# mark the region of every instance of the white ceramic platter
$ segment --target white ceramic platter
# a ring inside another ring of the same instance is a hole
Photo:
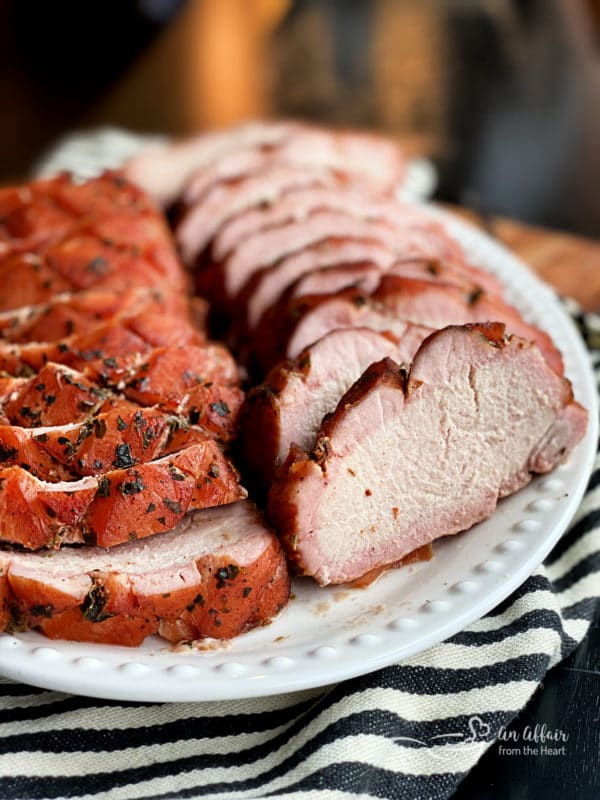
[[[585,439],[566,463],[550,475],[539,477],[519,493],[502,501],[493,517],[465,533],[436,542],[434,560],[392,571],[367,589],[319,588],[307,579],[294,581],[294,599],[271,625],[237,638],[228,646],[196,652],[176,653],[158,638],[149,638],[141,648],[131,649],[121,647],[50,641],[35,633],[0,635],[0,674],[42,687],[104,698],[146,701],[187,701],[220,700],[274,694],[321,686],[378,669],[440,642],[485,614],[521,584],[544,558],[566,528],[581,499],[592,467],[598,434],[596,389],[586,350],[575,329],[553,294],[516,258],[479,231],[437,209],[430,212],[441,217],[475,263],[485,266],[504,282],[508,299],[531,321],[548,331],[564,354],[567,375],[573,383],[575,397],[590,410],[590,422]]]

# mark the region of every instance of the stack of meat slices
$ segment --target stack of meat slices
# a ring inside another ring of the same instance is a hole
[[[0,627],[35,627],[52,637],[134,645],[155,631],[173,641],[204,636],[228,638],[269,619],[288,601],[289,581],[281,546],[250,503],[227,453],[243,398],[237,365],[224,346],[207,340],[202,321],[207,306],[187,298],[188,277],[180,265],[165,220],[145,193],[119,176],[110,174],[80,185],[63,176],[0,192],[0,377]]]
[[[498,280],[470,260],[441,224],[419,209],[396,199],[404,167],[402,156],[386,141],[368,136],[323,131],[292,123],[249,125],[142,156],[129,164],[128,173],[174,210],[175,238],[199,290],[228,328],[230,340],[253,377],[263,382],[250,391],[242,412],[240,448],[251,478],[269,491],[269,513],[297,570],[324,584],[361,579],[428,547],[434,538],[463,530],[493,513],[498,498],[517,490],[536,472],[548,471],[566,457],[584,433],[587,413],[573,399],[560,354],[548,335],[529,323],[505,300]]]

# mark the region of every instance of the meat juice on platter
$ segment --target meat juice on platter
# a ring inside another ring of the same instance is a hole
[[[250,124],[143,151],[122,169],[79,184],[63,174],[0,192],[0,414],[0,627],[7,630],[36,629],[51,638],[135,646],[154,633],[175,644],[191,640],[224,641],[268,622],[284,609],[290,594],[290,574],[308,575],[319,584],[367,584],[385,569],[430,556],[434,539],[463,531],[494,514],[497,502],[566,460],[586,432],[587,412],[574,398],[559,351],[548,334],[530,323],[505,299],[502,284],[479,263],[473,263],[444,225],[421,209],[397,200],[407,159],[394,143],[366,133],[332,131],[286,121]],[[228,346],[210,339],[217,330]]]

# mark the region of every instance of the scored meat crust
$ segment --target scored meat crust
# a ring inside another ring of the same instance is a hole
[[[121,468],[111,468],[96,476],[84,477],[75,481],[52,482],[42,481],[20,466],[0,468],[0,540],[21,545],[26,548],[59,547],[65,543],[93,543],[107,547],[170,530],[188,510],[207,508],[233,502],[246,496],[235,470],[214,440],[206,438],[173,454],[148,462]]]

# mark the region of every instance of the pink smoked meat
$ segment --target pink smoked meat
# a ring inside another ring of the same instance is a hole
[[[387,356],[399,362],[410,361],[413,353],[403,352],[402,341],[366,328],[357,327],[332,331],[306,349],[295,359],[282,362],[270,371],[263,383],[253,388],[247,396],[240,415],[240,442],[246,464],[252,469],[252,474],[263,478],[265,484],[272,480],[279,466],[286,460],[292,442],[309,451],[314,445],[316,436],[324,416],[335,409],[339,400],[370,364]]]
[[[299,572],[313,576],[320,585],[353,581],[377,569],[396,564],[407,554],[438,538],[467,529],[493,514],[498,500],[528,484],[533,473],[551,470],[566,457],[584,435],[588,413],[573,400],[570,383],[550,369],[536,346],[516,337],[505,337],[502,324],[449,327],[430,336],[418,351],[409,374],[388,358],[371,366],[341,400],[335,412],[324,420],[312,452],[294,447],[270,493],[269,514]]]

